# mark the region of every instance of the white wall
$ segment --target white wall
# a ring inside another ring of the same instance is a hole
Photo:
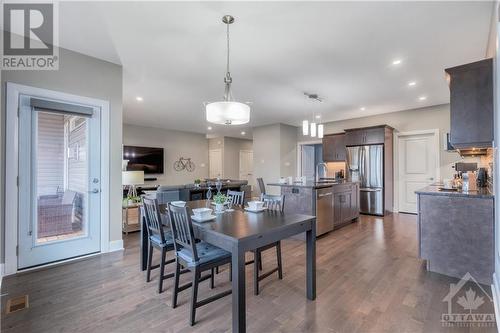
[[[239,150],[253,150],[253,141],[248,139],[241,139],[229,137],[217,137],[215,138],[209,138],[209,149],[221,149],[222,153],[222,178],[239,179]]]
[[[5,96],[6,82],[10,82],[39,88],[110,101],[110,196],[109,200],[110,204],[110,241],[122,240],[121,225],[121,203],[122,197],[121,174],[122,146],[122,66],[64,49],[59,49],[60,66],[58,71],[32,71],[28,70],[16,71],[1,71],[1,108],[0,121],[1,157],[0,168],[1,172],[0,183],[2,189],[0,200],[0,209],[2,238],[0,240],[0,254],[1,262],[4,262],[4,241],[5,213],[4,209],[5,203],[5,171]],[[16,223],[16,221],[9,221],[9,223]]]
[[[164,148],[164,174],[160,175],[148,175],[145,177],[158,177],[157,181],[145,183],[148,185],[162,184],[163,185],[177,185],[193,183],[195,179],[208,177],[208,141],[204,134],[161,129],[125,124],[123,126],[123,145],[159,147]],[[190,158],[195,165],[195,172],[189,172],[185,170],[178,172],[173,169],[173,163],[181,157]]]

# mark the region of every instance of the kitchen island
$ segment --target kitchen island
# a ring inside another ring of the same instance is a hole
[[[426,260],[427,270],[458,278],[462,278],[468,271],[479,283],[491,284],[494,267],[494,195],[486,188],[481,188],[477,191],[464,192],[458,191],[441,191],[438,186],[428,186],[416,192],[418,207],[418,245],[419,257]]]
[[[285,196],[285,211],[295,213],[316,216],[316,235],[318,236],[343,226],[355,220],[359,217],[359,186],[358,182],[338,181],[333,182],[312,182],[288,184],[274,183],[268,183],[267,186],[279,186],[281,189],[281,194]]]

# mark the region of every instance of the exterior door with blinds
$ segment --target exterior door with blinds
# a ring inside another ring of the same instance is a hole
[[[18,268],[21,269],[72,258],[100,251],[100,127],[100,112],[99,108],[38,99],[21,95],[19,115],[19,243]]]

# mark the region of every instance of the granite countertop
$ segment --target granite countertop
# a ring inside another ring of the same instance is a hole
[[[463,192],[459,190],[460,191],[445,191],[439,190],[440,186],[438,185],[430,185],[414,192],[417,194],[431,195],[440,196],[461,197],[482,198],[488,199],[494,198],[494,194],[487,188],[480,188],[476,191]]]
[[[176,185],[170,185],[150,184],[146,184],[138,187],[154,187],[158,188],[161,187],[163,191],[174,190],[180,190],[184,189],[195,190],[205,190],[209,187],[205,184],[203,184],[199,187],[195,187],[194,184]],[[248,184],[248,181],[232,181],[230,182],[223,182],[222,185],[222,189],[224,189],[230,187],[237,187]],[[211,183],[210,187],[213,191],[216,187],[214,186],[216,185]]]
[[[331,187],[337,185],[352,183],[354,183],[353,182],[345,180],[337,180],[339,181],[325,182],[314,182],[310,181],[305,183],[295,183],[291,184],[285,183],[286,184],[278,183],[267,183],[268,186],[292,187],[312,188],[314,189]]]

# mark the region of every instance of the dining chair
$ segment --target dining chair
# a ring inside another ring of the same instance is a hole
[[[163,280],[174,276],[174,274],[172,273],[165,275],[165,265],[170,264],[175,262],[175,259],[166,260],[166,255],[168,251],[174,251],[174,244],[171,232],[163,226],[157,200],[145,196],[142,197],[143,205],[141,209],[146,222],[148,235],[149,245],[146,281],[149,282],[152,269],[160,268],[160,274],[158,292],[162,294],[163,284]],[[153,250],[158,249],[161,253],[161,260],[159,265],[152,265]]]
[[[217,294],[198,301],[197,296],[199,283],[210,278],[210,288],[214,288],[214,268],[231,262],[231,253],[204,241],[195,242],[194,231],[192,222],[186,207],[179,207],[169,204],[169,220],[173,236],[173,241],[175,249],[176,265],[174,276],[174,289],[172,299],[172,307],[176,308],[178,293],[192,286],[192,292],[190,308],[190,318],[189,322],[192,327],[195,323],[195,317],[197,308],[231,294],[231,289]],[[193,273],[192,282],[179,287],[179,276],[181,273],[181,265]],[[210,269],[210,274],[201,277],[201,273]]]
[[[261,194],[266,194],[265,184],[264,183],[263,178],[260,178],[260,177],[256,179],[258,183]]]
[[[228,199],[228,203],[231,205],[236,205],[243,206],[244,202],[244,198],[245,192],[243,191],[238,191],[228,190],[227,193]]]
[[[259,282],[269,276],[276,272],[278,273],[278,278],[283,280],[282,265],[281,246],[281,242],[279,241],[262,247],[258,248],[254,251],[254,294],[257,295],[259,294]],[[275,195],[261,194],[261,201],[263,201],[265,206],[267,210],[276,212],[277,213],[283,213],[284,211],[285,195]],[[276,248],[277,267],[267,272],[261,274],[260,272],[262,269],[262,252],[272,248]]]

